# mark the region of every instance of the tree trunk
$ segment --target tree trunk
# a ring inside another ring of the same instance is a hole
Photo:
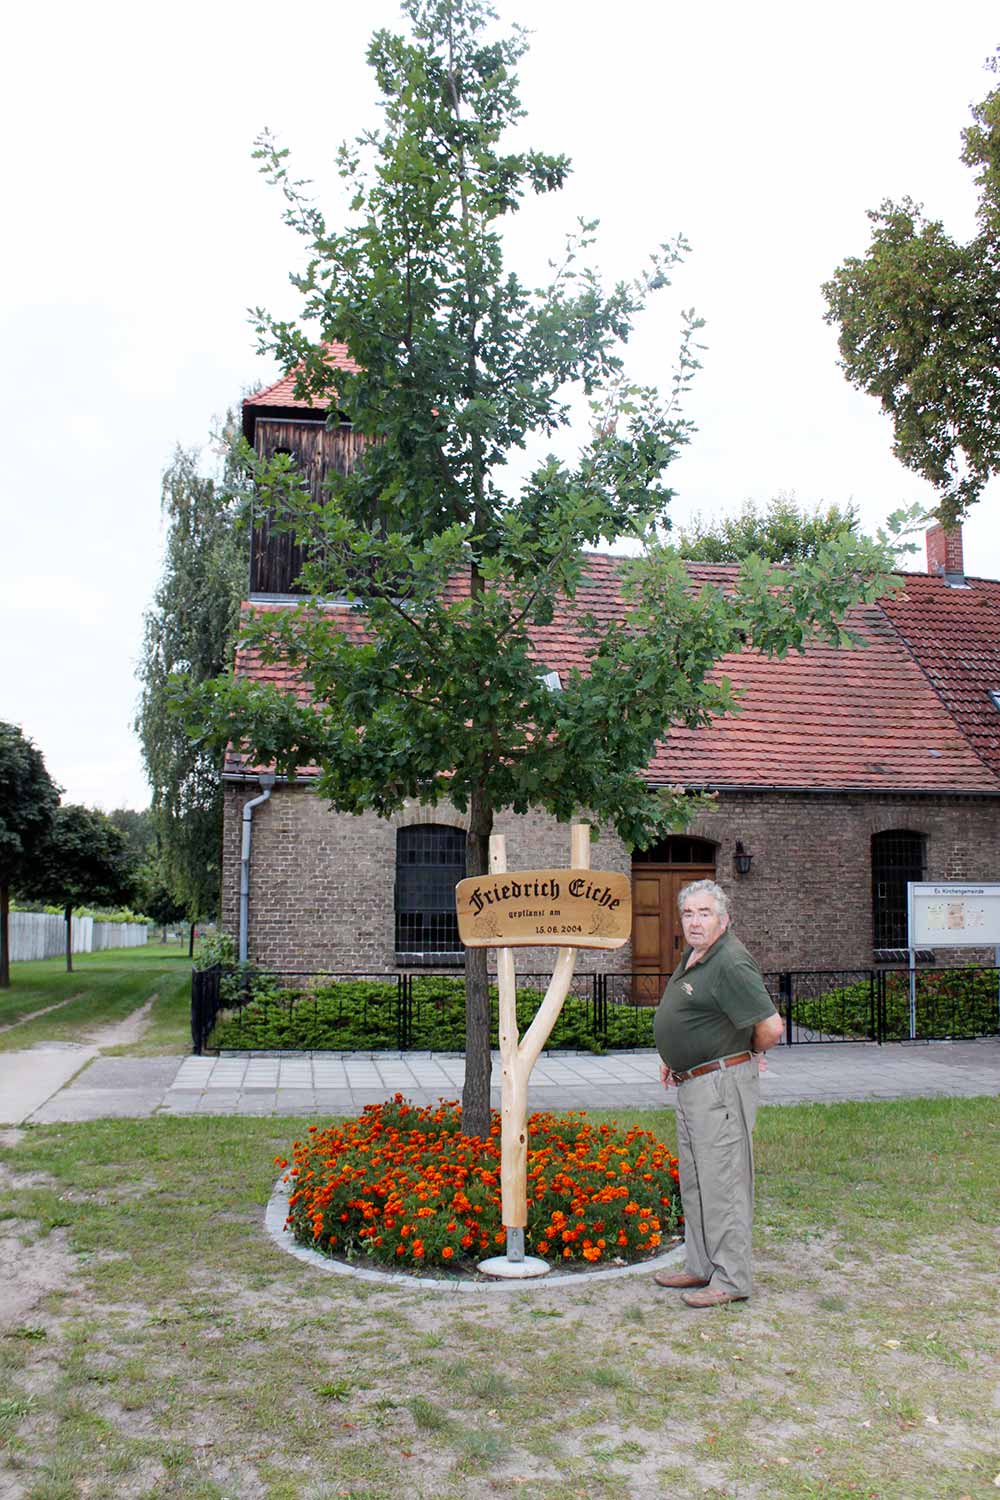
[[[72,906],[65,906],[65,937],[66,971],[73,972],[72,957]]]
[[[490,1125],[491,1029],[486,947],[466,949],[466,1031],[465,1080],[462,1097],[462,1129],[465,1134],[487,1139]],[[470,822],[466,847],[466,877],[487,874],[489,866],[489,841],[493,826],[493,810],[480,790],[473,791],[470,807]]]
[[[9,948],[9,886],[5,883],[0,883],[0,988],[10,988]]]
[[[195,939],[196,924],[192,921],[189,925],[189,940],[188,957],[193,958]]]

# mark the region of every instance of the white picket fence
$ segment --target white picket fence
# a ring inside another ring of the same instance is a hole
[[[12,911],[9,915],[10,960],[14,962],[61,956],[65,951],[65,921],[61,915]],[[84,953],[110,949],[144,946],[148,939],[148,929],[145,924],[103,922],[90,917],[73,917],[71,921],[72,953]]]

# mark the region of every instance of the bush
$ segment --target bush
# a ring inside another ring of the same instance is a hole
[[[506,1241],[501,1221],[500,1158],[500,1115],[493,1111],[489,1140],[463,1136],[458,1105],[443,1101],[435,1108],[414,1108],[398,1094],[389,1103],[367,1106],[359,1119],[336,1123],[324,1130],[311,1126],[306,1140],[294,1142],[288,1224],[298,1241],[332,1255],[365,1255],[382,1264],[469,1270],[483,1254],[497,1253]],[[657,1253],[664,1236],[675,1233],[681,1223],[677,1161],[650,1132],[611,1125],[593,1126],[584,1115],[537,1113],[529,1121],[527,1246],[533,1253],[567,1263],[632,1262]]]
[[[998,970],[979,968],[918,970],[916,986],[916,1024],[918,1036],[974,1037],[993,1034],[998,1030]],[[872,1036],[870,984],[866,981],[831,989],[816,997],[795,996],[793,1019],[799,1026],[826,1035],[862,1039]],[[897,1041],[909,1037],[910,1023],[909,971],[888,971],[885,976],[884,1038]]]
[[[395,981],[343,980],[324,982],[320,976],[295,986],[283,983],[280,977],[253,971],[236,971],[223,977],[221,988],[223,1006],[207,1045],[220,1050],[392,1050],[399,1046],[398,990]],[[465,1046],[465,979],[444,975],[430,975],[414,979],[408,1045],[414,1050],[462,1052]],[[596,1036],[592,1008],[588,1001],[570,996],[546,1045],[551,1049],[602,1052],[607,1047],[652,1046],[652,1009],[618,1005],[608,1007],[607,1036]],[[542,991],[526,987],[517,993],[518,1028],[523,1035],[542,1001]],[[494,1035],[497,1029],[498,996],[495,988],[491,990]]]

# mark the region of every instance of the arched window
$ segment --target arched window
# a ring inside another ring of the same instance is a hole
[[[873,907],[873,945],[876,950],[905,948],[907,944],[907,883],[923,881],[926,868],[925,835],[914,830],[892,829],[873,835],[871,842],[872,897]]]
[[[716,861],[716,845],[706,840],[685,836],[671,836],[643,851],[635,850],[632,863],[709,866],[714,866]]]
[[[398,961],[460,964],[464,950],[459,940],[455,902],[455,885],[464,877],[466,837],[462,829],[440,825],[420,825],[398,830],[397,837],[395,899],[395,947]]]

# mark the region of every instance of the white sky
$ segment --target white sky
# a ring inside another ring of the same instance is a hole
[[[0,118],[8,145],[0,258],[0,405],[7,445],[0,478],[0,718],[23,725],[71,801],[143,807],[149,799],[132,730],[143,613],[155,587],[163,544],[158,482],[175,444],[206,445],[215,419],[247,389],[277,378],[278,368],[256,356],[246,308],[297,311],[287,277],[301,250],[249,155],[255,133],[268,124],[292,150],[297,174],[314,179],[324,206],[333,201],[335,146],[375,121],[373,84],[363,51],[375,27],[402,27],[395,3],[265,6],[257,0],[181,0],[162,8],[98,0],[16,8],[6,20]],[[820,285],[846,255],[865,251],[868,207],[909,193],[960,237],[973,232],[974,183],[959,159],[961,129],[993,81],[982,64],[1000,41],[1000,16],[991,0],[844,0],[834,8],[787,0],[692,5],[674,0],[499,0],[504,19],[528,23],[536,35],[521,72],[527,135],[538,148],[569,153],[575,173],[566,192],[528,203],[511,233],[512,262],[533,279],[580,214],[603,221],[593,258],[613,278],[631,273],[657,242],[683,231],[693,249],[671,295],[653,305],[633,346],[635,376],[667,385],[676,345],[676,306],[694,306],[706,319],[704,364],[688,407],[700,430],[672,473],[677,521],[791,491],[802,504],[855,501],[872,527],[900,504],[930,500],[929,489],[892,459],[890,429],[874,401],[851,391],[836,365],[835,332],[824,324]],[[966,572],[1000,577],[999,485],[965,525]]]

